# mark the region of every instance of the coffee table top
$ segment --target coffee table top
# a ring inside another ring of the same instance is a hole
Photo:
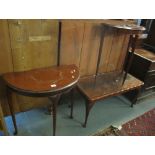
[[[3,78],[7,85],[14,90],[20,92],[33,94],[38,93],[49,93],[61,91],[70,87],[77,83],[77,82],[79,78],[79,72],[78,68],[74,65],[63,65],[61,66],[57,66],[39,69],[29,70],[31,71],[16,72],[8,73],[3,75]]]
[[[122,84],[124,75],[120,72],[111,72],[113,73],[108,73],[96,76],[97,77],[93,76],[87,77],[79,80],[78,85],[79,90],[82,92],[89,101],[96,101],[107,97],[119,95],[120,94],[137,88],[143,85],[144,83],[129,74],[128,74],[124,84]]]

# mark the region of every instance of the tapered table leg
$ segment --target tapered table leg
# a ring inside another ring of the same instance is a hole
[[[14,126],[15,131],[14,134],[15,135],[17,135],[18,131],[16,121],[14,107],[13,103],[13,99],[12,95],[13,95],[11,91],[10,92],[9,88],[7,88],[7,93],[8,103],[11,115]]]
[[[52,102],[51,107],[51,115],[53,118],[53,136],[55,136],[56,132],[56,124],[57,110],[57,106],[60,98],[60,94],[53,96],[49,97],[49,98],[51,101]]]
[[[9,135],[7,129],[6,124],[4,118],[4,116],[1,105],[1,101],[0,104],[0,118],[1,118],[0,122],[2,125],[3,131],[5,136],[8,136]]]
[[[70,97],[71,105],[71,110],[70,117],[72,120],[73,116],[73,112],[74,100],[74,89],[72,89],[70,93]]]
[[[53,117],[53,136],[55,136],[56,128],[56,118],[57,114],[56,116],[57,112],[56,114],[57,109],[57,105],[53,103],[51,109],[51,114]]]
[[[135,36],[131,35],[130,34],[130,38],[128,47],[128,51],[126,52],[129,52],[130,43],[132,48],[131,49],[131,54],[129,59],[128,62],[125,73],[124,75],[122,84],[124,84],[125,81],[128,73],[132,64],[132,62],[134,57],[134,53],[136,46],[137,38],[138,40],[138,35],[133,35]]]
[[[86,109],[85,120],[85,121],[83,125],[82,125],[85,129],[86,127],[87,122],[89,114],[89,113],[93,105],[93,103],[87,100],[85,102]]]

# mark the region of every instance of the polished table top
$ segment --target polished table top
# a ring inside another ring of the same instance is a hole
[[[122,84],[124,75],[120,72],[111,72],[113,73],[108,73],[99,75],[95,77],[96,76],[92,76],[80,79],[78,83],[78,87],[81,92],[91,101],[95,101],[98,100],[111,96],[117,95],[133,89],[135,89],[143,85],[143,82],[137,79],[129,74],[128,75],[126,79],[124,84]]]
[[[32,93],[48,93],[60,91],[72,86],[72,85],[76,84],[79,78],[79,73],[78,68],[74,65],[60,65],[62,66],[57,66],[39,69],[29,70],[31,71],[16,72],[8,73],[3,75],[3,78],[7,85],[14,90],[19,91],[17,92]]]

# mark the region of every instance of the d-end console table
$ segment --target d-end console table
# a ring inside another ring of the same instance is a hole
[[[56,109],[61,95],[66,92],[71,91],[71,95],[72,94],[72,90],[76,85],[78,81],[79,77],[79,72],[78,68],[74,65],[60,65],[62,66],[57,66],[39,69],[29,70],[31,71],[16,72],[8,73],[3,75],[3,78],[7,86],[7,90],[8,102],[11,114],[15,129],[15,134],[17,134],[17,127],[16,123],[14,105],[12,101],[12,92],[15,92],[21,95],[29,96],[34,97],[47,97],[50,99],[51,103],[51,110],[53,118],[53,135],[55,135],[56,127]],[[71,116],[72,114],[72,107],[71,105]]]

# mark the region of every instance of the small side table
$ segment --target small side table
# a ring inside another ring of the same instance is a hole
[[[61,66],[57,66],[39,69],[29,70],[31,71],[16,72],[8,73],[3,75],[3,78],[7,86],[7,92],[8,102],[13,122],[15,130],[15,134],[17,134],[17,128],[15,114],[14,106],[12,100],[12,92],[15,92],[21,95],[35,97],[47,97],[50,99],[51,103],[51,110],[53,117],[53,135],[55,135],[56,127],[56,111],[57,105],[62,94],[70,90],[72,94],[72,90],[76,85],[78,81],[79,77],[79,72],[78,68],[74,65],[63,65]],[[72,110],[73,108],[71,106],[71,116],[72,114]]]

